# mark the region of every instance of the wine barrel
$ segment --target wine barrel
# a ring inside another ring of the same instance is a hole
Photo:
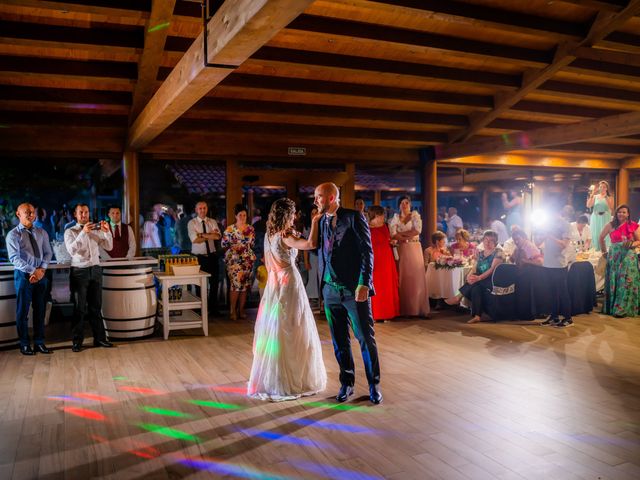
[[[103,267],[102,304],[102,314],[107,335],[111,339],[137,338],[151,335],[154,331],[157,303],[154,279],[151,266],[147,265],[113,266]]]
[[[18,338],[16,326],[16,294],[14,284],[14,277],[13,268],[0,271],[0,348],[18,345]]]

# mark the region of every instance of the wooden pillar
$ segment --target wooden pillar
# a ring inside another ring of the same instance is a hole
[[[489,225],[489,192],[486,188],[482,190],[481,201],[481,229]]]
[[[381,191],[379,190],[375,190],[374,193],[373,205],[381,205]]]
[[[437,163],[435,160],[427,159],[422,162],[422,184],[423,218],[423,225],[422,234],[424,244],[429,245],[431,242],[431,235],[437,230]]]
[[[351,209],[354,208],[355,196],[355,163],[351,162],[346,164],[345,169],[347,176],[346,180],[342,186],[341,191],[341,199],[340,203],[343,207]]]
[[[616,205],[628,204],[629,200],[629,169],[625,167],[621,167],[618,172],[617,180],[616,184],[617,188]]]
[[[140,254],[140,246],[141,242],[140,233],[140,225],[139,218],[140,214],[139,195],[139,160],[138,153],[133,151],[125,151],[123,155],[122,167],[124,188],[123,191],[123,200],[122,221],[131,225],[137,240],[136,256]]]
[[[226,216],[227,226],[235,222],[234,211],[235,205],[242,202],[242,186],[239,171],[236,160],[231,159],[227,159],[226,164]]]

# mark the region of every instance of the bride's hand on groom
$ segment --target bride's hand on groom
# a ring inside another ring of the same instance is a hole
[[[322,213],[318,213],[312,217],[312,222],[317,222],[321,219],[324,214]]]
[[[355,292],[355,301],[358,302],[365,302],[368,298],[369,292],[369,288],[366,286],[362,285],[358,285]]]

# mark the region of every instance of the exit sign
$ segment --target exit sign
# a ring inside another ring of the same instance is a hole
[[[306,154],[306,147],[288,147],[288,155],[291,156],[305,156]]]

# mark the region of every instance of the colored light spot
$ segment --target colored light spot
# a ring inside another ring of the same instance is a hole
[[[167,28],[170,26],[170,22],[164,22],[166,23],[162,23],[149,28],[148,31],[149,32],[153,32]]]
[[[46,399],[57,401],[73,402],[78,403],[91,403],[89,402],[91,401],[73,397],[68,395],[53,395],[45,397],[48,398]]]
[[[199,388],[203,388],[219,392],[246,395],[246,387],[236,387],[221,385],[208,385],[196,384],[191,387]]]
[[[267,339],[263,337],[258,337],[255,341],[255,346],[254,350],[256,354],[264,357],[273,358],[277,358],[279,354],[280,346],[278,341],[274,339]]]
[[[264,431],[253,429],[238,429],[238,431],[250,436],[266,439],[272,441],[276,441],[298,445],[314,447],[325,447],[322,443],[313,441],[306,439],[293,437],[289,435],[281,433],[269,431]]]
[[[507,134],[502,134],[501,137],[505,145],[509,146],[511,145],[511,141],[509,135]]]
[[[127,377],[121,376],[116,376],[112,377],[114,379],[112,380],[120,381],[127,380]]]
[[[199,442],[200,440],[198,437],[179,430],[163,426],[154,424],[137,424],[138,428],[139,427],[150,432],[169,437],[177,439],[195,442]]]
[[[352,433],[382,433],[378,431],[373,429],[354,425],[331,423],[320,421],[316,421],[312,419],[306,418],[300,418],[292,421],[292,423],[300,424],[301,425],[314,427],[332,430],[341,431]]]
[[[294,467],[329,478],[339,480],[345,479],[364,480],[380,480],[384,477],[377,476],[373,476],[357,471],[336,467],[329,465],[321,465],[303,461],[288,462]]]
[[[130,453],[141,458],[150,459],[157,458],[161,453],[159,450],[151,446],[142,445],[134,450],[129,450],[128,453]]]
[[[302,405],[304,406],[311,407],[329,408],[337,410],[352,411],[371,412],[375,411],[369,407],[358,406],[354,405],[338,404],[318,402],[309,402]]]
[[[140,409],[148,413],[165,416],[181,418],[193,418],[193,415],[186,413],[173,410],[164,409],[147,406],[141,406]]]
[[[110,403],[115,402],[115,400],[107,396],[99,395],[88,393],[74,393],[73,396],[77,398],[80,398],[88,400],[92,400],[105,403]]]
[[[96,441],[102,443],[107,443],[108,441],[107,439],[103,437],[98,435],[93,434],[89,437]]]
[[[245,478],[255,480],[292,480],[293,477],[289,477],[261,472],[246,466],[233,464],[206,458],[195,458],[185,457],[177,460],[177,462],[185,466],[196,469],[224,475],[232,475],[241,478]]]
[[[119,392],[120,391],[138,393],[152,395],[162,395],[166,393],[164,392],[148,388],[136,387],[124,386],[118,387]]]
[[[197,405],[211,408],[231,410],[238,410],[244,407],[232,404],[203,400],[189,400],[189,403]]]
[[[67,407],[62,407],[62,410],[67,413],[83,418],[99,421],[105,421],[106,417],[99,413],[91,410],[75,407],[65,406]]]

